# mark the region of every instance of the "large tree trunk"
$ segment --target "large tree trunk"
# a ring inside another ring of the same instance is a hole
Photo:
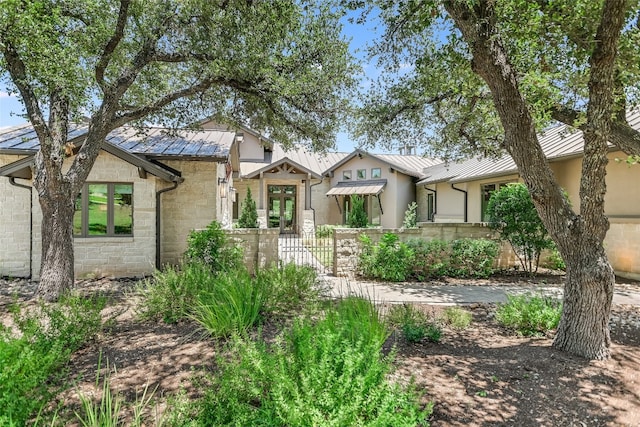
[[[75,196],[64,188],[57,188],[55,193],[39,197],[43,215],[42,226],[42,254],[40,278],[38,289],[38,296],[48,301],[57,300],[59,296],[72,287],[74,279],[73,221]]]
[[[592,359],[607,359],[610,355],[610,338],[608,320],[610,316],[615,279],[613,270],[607,259],[603,245],[596,248],[575,245],[575,254],[568,259],[563,312],[554,341],[553,346],[561,350],[576,354]]]

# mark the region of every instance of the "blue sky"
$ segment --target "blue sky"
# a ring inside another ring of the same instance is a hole
[[[363,59],[365,55],[363,51],[366,44],[376,36],[376,32],[373,23],[367,23],[359,25],[351,24],[345,19],[343,32],[347,38],[351,40],[351,48],[357,57]],[[0,88],[0,128],[24,123],[26,120],[20,115],[24,113],[24,108],[15,96],[10,95],[6,92],[6,88],[3,84]],[[349,152],[355,148],[355,144],[349,136],[344,132],[340,132],[337,136],[337,150]],[[363,69],[367,78],[375,78],[378,73],[373,64],[363,64]]]

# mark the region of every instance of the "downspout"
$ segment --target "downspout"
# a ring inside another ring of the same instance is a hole
[[[174,181],[173,186],[160,190],[156,192],[156,256],[156,269],[159,269],[161,265],[161,195],[166,192],[174,190],[178,187],[179,183],[178,181]]]
[[[30,218],[29,229],[29,238],[30,242],[29,255],[29,279],[33,278],[32,277],[33,257],[33,200],[32,193],[33,187],[27,185],[21,184],[15,182],[15,177],[9,177],[9,181],[11,185],[21,188],[28,189],[30,193],[29,197],[30,203],[30,213],[29,220]]]
[[[451,187],[451,188],[457,191],[464,193],[464,222],[467,223],[468,221],[468,214],[467,210],[468,202],[468,192],[465,190],[460,189],[455,187],[453,183],[452,182]]]
[[[436,221],[435,220],[435,216],[437,212],[437,190],[428,188],[426,184],[423,188],[427,191],[429,191],[433,193],[434,195],[434,206],[432,214],[432,222]]]

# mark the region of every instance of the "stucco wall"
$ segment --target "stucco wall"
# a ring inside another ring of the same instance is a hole
[[[196,229],[203,229],[214,220],[223,221],[223,204],[228,203],[228,199],[221,199],[217,198],[218,188],[218,178],[224,177],[224,165],[216,163],[200,161],[164,161],[167,165],[182,172],[183,181],[176,189],[162,194],[161,257],[162,264],[175,264],[179,262],[187,246],[187,238],[190,231]],[[170,187],[168,183],[163,187]]]
[[[11,185],[8,177],[0,177],[0,276],[30,277],[30,202],[31,192],[27,189],[21,188]],[[0,155],[0,167],[18,160],[25,156]],[[31,186],[29,181],[21,179],[16,179],[16,183]],[[33,203],[37,203],[35,197]]]

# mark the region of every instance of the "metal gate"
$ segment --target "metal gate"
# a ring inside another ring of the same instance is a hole
[[[298,265],[306,265],[315,269],[318,274],[331,274],[333,270],[333,258],[334,244],[333,237],[317,237],[315,232],[306,232],[301,229],[296,229],[295,233],[287,234],[283,234],[279,235],[278,256],[280,262],[286,264],[292,262]]]

